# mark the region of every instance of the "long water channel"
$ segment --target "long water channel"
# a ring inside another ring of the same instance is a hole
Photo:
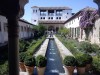
[[[62,61],[60,57],[58,49],[54,40],[52,39],[50,39],[47,50],[46,54],[47,60],[47,64],[46,68],[45,75],[59,75],[64,73],[64,71]]]

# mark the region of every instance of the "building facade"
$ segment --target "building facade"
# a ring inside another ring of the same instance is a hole
[[[47,28],[47,29],[51,30],[49,29],[54,29],[55,30],[62,26],[64,26],[64,22],[72,16],[72,9],[68,7],[41,7],[33,6],[32,9],[32,20],[31,18],[32,23],[36,25],[41,24],[45,25]],[[58,23],[58,27],[57,25]]]
[[[84,30],[80,28],[80,24],[79,24],[81,16],[82,15],[80,15],[82,11],[89,10],[94,10],[96,9],[89,7],[87,7],[83,9],[78,12],[66,21],[64,27],[65,25],[65,27],[70,29],[70,37],[74,38],[72,39],[76,39],[76,38],[80,41],[85,41],[86,35],[85,36],[85,31]],[[100,44],[100,19],[97,19],[94,24],[94,26],[92,30],[89,34],[89,39],[91,43],[95,43]]]
[[[34,36],[34,31],[33,33],[32,29],[34,25],[24,20],[20,19],[18,23],[19,23],[19,39],[26,39]],[[8,25],[6,17],[5,17],[1,15],[0,16],[0,44],[3,44],[8,42],[8,26],[7,28]]]

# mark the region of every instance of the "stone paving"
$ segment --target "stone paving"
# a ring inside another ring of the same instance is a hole
[[[63,60],[64,58],[64,57],[69,55],[72,56],[74,55],[61,43],[55,35],[54,34],[54,38],[59,51],[62,58]]]
[[[38,51],[37,53],[36,51],[36,54],[34,56],[42,55],[45,56],[48,45],[49,39],[46,39],[43,43]]]

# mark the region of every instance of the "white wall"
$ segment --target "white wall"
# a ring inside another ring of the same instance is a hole
[[[65,21],[72,16],[72,10],[62,10],[62,16],[57,16],[56,14],[56,10],[54,10],[54,16],[48,16],[48,10],[46,10],[46,16],[40,16],[40,12],[39,8],[35,7],[37,8],[32,8],[32,15],[31,22],[36,25],[38,25],[38,21],[41,20],[41,21],[50,20],[56,20]],[[53,19],[48,19],[48,17],[53,17]],[[56,17],[61,17],[61,19],[56,19]],[[37,10],[37,12],[33,12],[33,10]],[[45,17],[45,19],[41,19],[41,17]],[[36,22],[33,21],[36,20]],[[68,14],[67,15],[67,13],[68,13]]]
[[[100,35],[100,17],[97,21],[96,19],[95,26],[93,28],[93,34],[92,32],[90,39],[91,37],[91,43],[96,43],[100,44],[100,39],[99,41]]]
[[[31,31],[27,31],[27,27],[28,28],[32,29],[34,27],[32,25],[21,21],[19,21],[19,36],[20,40],[22,38],[30,38],[33,33],[33,35],[35,34]],[[3,16],[0,15],[0,21],[1,25],[0,38],[0,43],[4,43],[8,41],[8,30],[7,32],[8,29],[6,25],[6,32],[4,29],[4,25],[5,27],[4,23],[8,24],[7,23],[7,19]],[[25,28],[23,32],[21,30],[21,26],[26,27],[26,31]]]
[[[5,33],[4,28],[4,23],[7,23],[7,19],[4,17],[0,15],[1,28],[0,35],[0,43],[3,43],[8,40],[8,35],[7,30]]]

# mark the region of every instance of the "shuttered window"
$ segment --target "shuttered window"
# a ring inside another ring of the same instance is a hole
[[[0,23],[0,33],[1,31],[1,21]]]

